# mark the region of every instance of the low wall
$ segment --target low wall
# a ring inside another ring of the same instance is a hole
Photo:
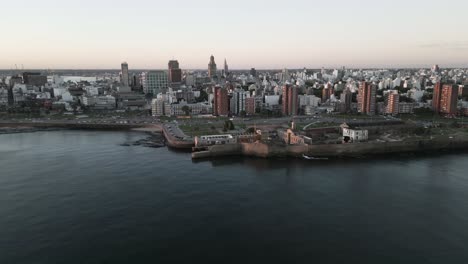
[[[166,145],[172,148],[179,149],[192,149],[193,146],[194,148],[194,141],[188,141],[180,140],[174,137],[169,133],[166,130],[165,126],[163,126],[162,129],[163,134],[166,140]]]
[[[447,138],[423,139],[414,141],[396,142],[368,143],[343,144],[313,145],[293,145],[287,146],[273,145],[269,145],[262,143],[248,143],[212,146],[206,151],[200,152],[198,155],[196,152],[192,154],[193,159],[236,155],[240,155],[265,158],[276,157],[301,157],[305,155],[316,157],[354,157],[370,155],[398,153],[413,152],[437,151],[444,150],[461,150],[468,149],[468,138],[462,137],[455,137],[451,139]]]

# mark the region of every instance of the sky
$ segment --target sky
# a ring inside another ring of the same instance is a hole
[[[122,61],[127,61],[131,69],[166,69],[168,60],[177,59],[183,69],[206,69],[210,55],[214,55],[219,69],[226,58],[231,69],[260,69],[342,67],[358,68],[373,67],[429,67],[435,63],[443,67],[468,67],[468,1],[464,0],[398,0],[386,1],[364,0],[336,0],[332,1],[300,0],[239,0],[231,1],[209,0],[73,0],[29,0],[15,1],[1,0],[0,11],[0,69],[10,69],[16,66],[31,69],[118,69]]]

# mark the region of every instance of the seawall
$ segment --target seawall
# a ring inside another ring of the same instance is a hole
[[[219,145],[209,147],[207,151],[197,152],[192,153],[192,159],[207,158],[213,158],[223,156],[239,155],[264,158],[281,157],[301,157],[304,155],[315,157],[325,157],[329,158],[338,157],[355,157],[396,153],[412,153],[433,151],[454,150],[468,150],[468,138],[460,136],[451,138],[446,137],[442,138],[425,139],[410,141],[367,143],[345,144],[304,145],[292,145],[288,146],[270,145],[263,143],[246,143],[230,145]]]
[[[169,133],[166,126],[162,126],[162,131],[164,136],[166,140],[166,145],[172,148],[179,149],[184,149],[191,150],[194,145],[194,141],[193,139],[189,140],[180,139],[176,138],[173,134]]]

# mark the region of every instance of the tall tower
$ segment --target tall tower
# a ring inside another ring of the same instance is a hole
[[[228,96],[227,89],[223,88],[220,86],[216,86],[213,88],[214,98],[213,115],[216,116],[227,116],[229,113],[229,109]]]
[[[215,62],[214,56],[212,55],[211,55],[209,64],[208,65],[208,75],[211,79],[212,78],[217,75],[217,66]]]
[[[225,58],[224,63],[224,75],[227,76],[229,75],[229,71],[227,61]]]
[[[128,66],[127,62],[123,62],[121,65],[121,84],[125,87],[129,87],[129,73]]]
[[[360,83],[358,94],[358,111],[364,114],[368,114],[371,115],[375,114],[376,106],[376,85],[364,81]]]
[[[442,86],[442,89],[440,99],[440,107],[439,112],[450,115],[454,115],[457,113],[458,91],[458,87],[455,85],[447,84]]]
[[[283,86],[282,101],[282,109],[283,115],[288,116],[292,116],[297,115],[299,107],[298,108],[299,103],[298,96],[298,90],[296,86],[292,86],[287,84]]]
[[[440,81],[438,81],[434,86],[432,103],[433,109],[434,112],[438,113],[440,112],[441,104],[440,104],[442,92],[442,85]]]
[[[182,72],[180,68],[179,67],[179,62],[176,60],[170,60],[168,64],[168,75],[169,83],[180,83],[182,80]]]
[[[397,115],[399,112],[399,95],[397,90],[394,90],[387,94],[386,101],[386,111],[384,111],[388,114]]]

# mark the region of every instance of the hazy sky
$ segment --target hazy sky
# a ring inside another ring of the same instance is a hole
[[[211,54],[215,56],[218,67],[222,66],[225,57],[231,68],[312,68],[345,66],[350,67],[409,67],[430,66],[437,63],[444,67],[468,67],[468,0],[446,0],[442,1],[398,0],[377,1],[373,0],[320,0],[231,0],[92,0],[29,0],[15,1],[1,0],[0,11],[1,38],[0,43],[0,68],[7,69],[23,64],[25,68],[119,68],[122,61],[128,61],[130,68],[166,68],[168,59],[178,59],[182,68],[206,68]]]

